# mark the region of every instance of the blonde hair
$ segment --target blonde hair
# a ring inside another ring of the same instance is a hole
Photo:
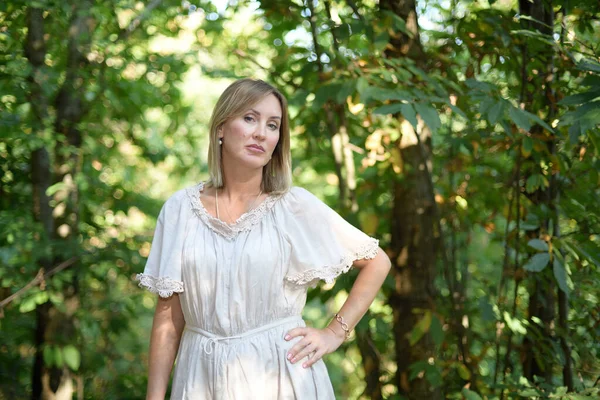
[[[218,129],[225,123],[244,114],[254,105],[266,97],[272,94],[279,100],[282,112],[279,140],[272,155],[271,160],[263,167],[262,182],[262,190],[267,193],[287,191],[291,186],[291,162],[289,118],[287,101],[281,92],[264,81],[245,78],[232,83],[222,94],[214,107],[210,122],[209,135],[208,165],[210,177],[209,185],[219,188],[224,187],[222,164],[221,147],[219,143]]]

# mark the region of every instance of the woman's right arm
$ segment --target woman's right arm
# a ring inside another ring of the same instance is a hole
[[[168,298],[158,297],[158,301],[155,312],[153,322],[150,341],[149,356],[149,368],[147,392],[146,400],[164,400],[168,385],[171,372],[179,346],[182,333],[185,326],[185,322],[178,294],[174,294]]]

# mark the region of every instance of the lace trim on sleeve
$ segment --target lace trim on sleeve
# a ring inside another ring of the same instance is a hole
[[[309,285],[314,287],[319,280],[323,280],[327,283],[332,283],[340,274],[348,272],[351,268],[354,261],[362,259],[372,259],[376,257],[379,249],[379,240],[369,237],[369,241],[362,245],[355,251],[350,252],[344,255],[340,262],[336,265],[332,265],[319,268],[309,269],[297,274],[285,277],[286,280],[297,285]]]
[[[159,295],[160,297],[165,298],[171,297],[175,293],[182,293],[184,290],[183,286],[183,282],[174,280],[168,277],[161,277],[159,278],[144,274],[141,273],[136,275],[136,280],[139,281],[139,286]]]

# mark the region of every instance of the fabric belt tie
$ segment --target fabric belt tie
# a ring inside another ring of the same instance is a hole
[[[204,344],[203,349],[206,354],[212,354],[213,351],[218,343],[225,340],[238,339],[242,339],[274,328],[295,321],[299,322],[303,321],[301,316],[291,316],[270,323],[250,330],[238,335],[230,336],[220,336],[201,328],[189,325],[186,325],[185,329],[200,334],[208,339]]]

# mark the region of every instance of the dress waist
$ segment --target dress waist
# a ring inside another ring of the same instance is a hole
[[[275,328],[288,323],[295,322],[303,322],[302,317],[298,315],[284,318],[247,331],[241,334],[232,336],[220,336],[201,328],[189,325],[186,325],[185,329],[204,336],[208,339],[205,343],[203,351],[207,354],[211,354],[218,342],[235,339],[243,339]]]

